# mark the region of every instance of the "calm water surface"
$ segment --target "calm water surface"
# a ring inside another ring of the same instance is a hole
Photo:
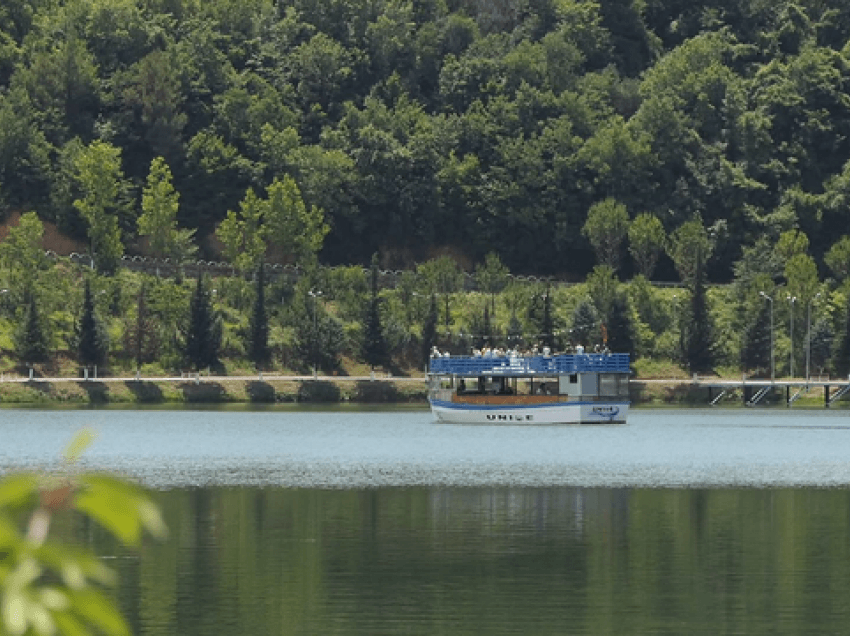
[[[564,426],[456,426],[434,423],[428,410],[372,411],[339,409],[322,411],[281,410],[260,412],[76,410],[0,410],[0,466],[45,465],[55,461],[72,432],[90,424],[100,436],[86,458],[89,465],[133,474],[153,488],[167,488],[218,485],[352,488],[423,485],[476,486],[697,487],[850,486],[850,416],[847,411],[803,410],[636,410],[626,425]]]
[[[435,425],[427,411],[336,411],[0,411],[0,468],[51,465],[74,430],[87,423],[100,433],[87,458],[90,466],[132,474],[154,489],[172,533],[169,541],[129,552],[84,521],[61,529],[68,537],[92,546],[123,575],[119,597],[138,634],[495,634],[850,634],[850,417],[847,412],[776,410],[637,410],[626,426],[570,427],[471,427]]]

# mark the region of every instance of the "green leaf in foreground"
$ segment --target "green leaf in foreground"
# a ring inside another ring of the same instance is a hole
[[[131,633],[127,624],[123,617],[103,594],[92,588],[73,593],[72,598],[73,611],[90,623],[96,626],[105,633],[112,636],[130,636]]]
[[[35,474],[29,473],[22,473],[22,474],[11,476],[4,479],[0,484],[0,508],[8,506],[18,505],[24,503],[38,491],[38,480]]]

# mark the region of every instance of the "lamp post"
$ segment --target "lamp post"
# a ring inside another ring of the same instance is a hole
[[[315,380],[317,377],[317,367],[318,361],[317,342],[318,338],[317,329],[317,306],[316,308],[317,297],[321,296],[323,292],[311,289],[308,293],[313,299],[313,320],[314,324],[313,337],[313,375]]]
[[[771,377],[772,383],[775,379],[774,343],[774,330],[773,307],[773,298],[762,291],[760,295],[770,303],[770,355]]]
[[[794,305],[797,299],[796,296],[791,296],[789,295],[785,298],[789,301],[790,323],[790,327],[789,331],[790,339],[789,368],[790,374],[790,378],[793,379],[794,375]]]
[[[819,291],[807,304],[807,337],[806,360],[806,382],[808,386],[810,378],[811,341],[811,309],[814,302],[822,295]]]

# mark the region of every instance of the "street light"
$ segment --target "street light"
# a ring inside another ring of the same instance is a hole
[[[771,382],[775,381],[775,372],[774,349],[774,330],[773,307],[773,298],[761,290],[760,295],[761,296],[770,302],[770,354],[771,376]]]
[[[317,329],[317,309],[316,305],[318,297],[322,295],[321,291],[311,289],[308,293],[313,299],[313,316],[314,328],[312,340],[313,340],[313,371],[314,379],[317,378],[318,353],[317,348],[317,342],[318,338]]]
[[[813,303],[822,295],[819,291],[807,304],[807,338],[806,361],[806,382],[808,386],[810,378],[811,341],[811,308]]]
[[[794,344],[793,346],[794,338],[794,305],[797,299],[796,296],[791,296],[789,295],[785,298],[789,301],[790,323],[790,349],[789,358],[790,376],[792,380],[794,376]]]

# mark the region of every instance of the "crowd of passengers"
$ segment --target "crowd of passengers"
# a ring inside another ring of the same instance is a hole
[[[541,347],[535,346],[530,349],[525,350],[496,348],[492,349],[488,347],[481,349],[473,348],[470,354],[474,357],[495,358],[507,357],[509,358],[542,356],[547,357],[554,355],[561,355],[558,353],[553,354],[550,348],[545,346]],[[591,353],[591,351],[586,351],[583,345],[579,344],[574,348],[569,344],[563,354],[576,354],[581,355],[587,353]],[[433,346],[431,352],[431,358],[447,357],[451,357],[451,353],[447,351],[441,353],[437,346]],[[607,345],[601,346],[597,344],[593,349],[592,353],[608,355],[610,352]]]

